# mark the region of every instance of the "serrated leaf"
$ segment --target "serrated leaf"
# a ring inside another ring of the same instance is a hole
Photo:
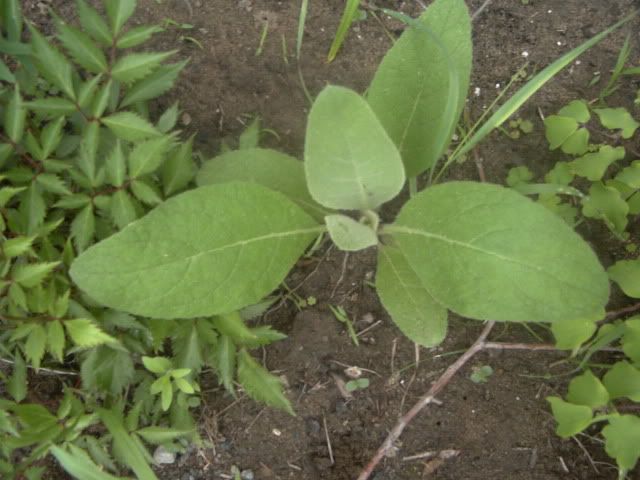
[[[2,253],[5,258],[12,258],[17,257],[24,254],[30,250],[32,244],[35,239],[35,236],[28,237],[22,236],[18,236],[4,241],[0,246]]]
[[[135,179],[131,182],[130,187],[132,192],[136,198],[145,204],[155,206],[163,202],[163,200],[158,190],[155,186],[144,180]]]
[[[102,50],[95,45],[90,37],[80,30],[67,24],[60,18],[56,18],[56,27],[58,31],[57,36],[76,63],[88,71],[94,73],[102,73],[107,71],[108,67],[107,60]]]
[[[165,110],[159,119],[157,123],[157,127],[159,131],[163,133],[167,133],[174,128],[177,122],[179,113],[180,113],[179,107],[179,103],[176,101],[172,106]]]
[[[114,395],[118,395],[133,381],[134,367],[130,353],[119,349],[114,349],[105,345],[91,349],[81,365],[81,376],[84,388],[91,391],[98,390],[105,392],[109,392]]]
[[[605,439],[605,450],[610,457],[615,458],[619,468],[625,471],[631,470],[635,467],[640,456],[640,417],[633,415],[622,415],[610,419],[609,424],[602,429],[602,434]]]
[[[555,339],[555,347],[562,350],[575,350],[592,337],[597,328],[596,319],[584,318],[566,320],[559,322],[555,322],[551,324],[551,329]]]
[[[419,278],[413,270],[400,250],[396,247],[381,245],[378,251],[378,264],[376,276],[376,290],[383,305],[396,325],[409,339],[418,344],[427,347],[432,347],[441,343],[445,337],[447,329],[447,309],[436,302],[422,284]]]
[[[359,251],[379,244],[376,232],[370,227],[355,220],[347,216],[339,214],[325,216],[325,222],[329,234],[332,240],[340,250],[347,251]]]
[[[204,364],[203,353],[203,349],[204,339],[200,337],[197,325],[201,320],[189,321],[181,323],[172,338],[172,349],[174,353],[174,359],[175,367],[189,369],[194,372],[199,372]]]
[[[109,104],[109,100],[113,91],[113,80],[109,79],[98,91],[91,105],[91,116],[97,118],[101,118],[106,110]]]
[[[592,409],[583,405],[575,405],[564,401],[558,397],[547,397],[546,399],[551,405],[554,417],[558,424],[556,430],[557,435],[563,438],[568,438],[577,434],[587,428],[591,423],[593,416]]]
[[[219,380],[228,392],[232,394],[235,397],[234,379],[236,367],[236,347],[230,337],[225,335],[221,335],[215,349],[215,366]]]
[[[588,153],[581,157],[569,163],[571,170],[576,174],[592,181],[599,181],[604,175],[606,170],[612,163],[625,157],[625,151],[624,147],[618,147],[614,148],[608,145],[601,146],[598,152],[592,153]]]
[[[41,187],[34,181],[29,188],[21,195],[21,202],[19,210],[20,215],[23,222],[23,226],[29,236],[30,235],[37,233],[38,228],[44,223],[47,207],[42,194]]]
[[[18,85],[15,85],[12,95],[4,112],[4,131],[7,137],[14,143],[19,143],[23,135],[27,110],[26,109],[20,93],[20,89]]]
[[[171,360],[165,357],[153,357],[143,356],[142,361],[146,369],[152,372],[160,375],[165,373],[173,367]]]
[[[602,219],[612,231],[622,234],[625,230],[628,223],[627,215],[629,210],[629,206],[621,196],[619,191],[615,188],[603,185],[600,181],[592,184],[589,191],[589,196],[582,201],[583,207],[582,212],[584,216],[591,218]]]
[[[193,180],[196,171],[196,167],[192,157],[193,135],[188,141],[181,143],[179,147],[170,152],[167,159],[163,164],[161,170],[162,183],[165,196],[169,196],[183,189]]]
[[[622,260],[617,262],[607,270],[610,278],[619,285],[619,286],[626,295],[633,298],[640,298],[640,259],[634,260]]]
[[[411,24],[386,55],[378,68],[368,91],[368,101],[401,154],[408,177],[413,177],[431,167],[446,150],[465,102],[470,77],[472,49],[470,16],[463,0],[439,0],[432,3],[417,21]]]
[[[71,227],[71,236],[78,252],[84,251],[92,242],[95,231],[95,218],[93,210],[93,205],[89,204],[78,213],[72,222]]]
[[[10,200],[16,195],[26,189],[26,187],[5,187],[0,189],[0,207],[5,207]]]
[[[81,172],[83,173],[90,182],[91,186],[95,187],[99,186],[97,175],[96,160],[97,153],[100,141],[100,130],[99,125],[95,122],[91,122],[85,130],[80,143],[79,153],[76,158],[76,163]]]
[[[75,100],[75,93],[72,80],[73,70],[71,63],[54,47],[42,35],[35,27],[29,25],[29,29],[31,33],[31,43],[36,64],[41,74],[52,84],[65,93],[68,98]]]
[[[157,478],[147,463],[145,456],[141,447],[127,432],[120,417],[112,411],[104,409],[98,409],[98,413],[102,421],[113,437],[114,445],[114,449],[118,451],[126,463],[134,472],[139,480],[157,480]]]
[[[77,10],[80,22],[84,30],[105,46],[111,46],[113,41],[113,37],[107,25],[99,14],[83,0],[76,0]]]
[[[403,164],[399,153],[372,110],[363,98],[351,90],[342,87],[328,86],[320,93],[312,106],[308,120],[305,147],[305,173],[310,194],[315,201],[328,208],[358,210],[374,209],[397,195],[401,190],[405,180]]]
[[[164,444],[193,433],[191,430],[182,430],[156,426],[150,426],[137,430],[135,433],[141,436],[146,441],[153,444]]]
[[[47,329],[47,349],[58,362],[62,363],[64,359],[65,337],[62,323],[58,320],[48,321],[46,325]]]
[[[271,189],[282,193],[295,202],[310,215],[321,222],[326,214],[326,210],[313,200],[307,188],[303,163],[292,157],[270,149],[255,148],[227,152],[204,163],[197,174],[196,183],[201,186],[234,181],[246,181],[259,184]]]
[[[44,263],[25,264],[21,264],[14,266],[11,275],[13,281],[26,288],[32,288],[41,283],[61,262],[42,262]]]
[[[106,157],[105,165],[107,178],[110,184],[119,188],[123,184],[127,174],[127,170],[124,153],[123,153],[121,141],[117,140],[112,152]]]
[[[118,37],[123,26],[132,15],[136,8],[137,0],[110,0],[105,2],[105,8],[111,24],[112,32],[115,37]]]
[[[16,402],[19,403],[26,398],[27,390],[27,369],[25,361],[19,351],[16,351],[14,358],[14,362],[11,377],[7,380],[6,387],[7,391]]]
[[[257,337],[252,330],[248,328],[238,311],[233,311],[233,312],[219,316],[213,319],[213,323],[217,330],[223,335],[230,337],[234,342],[242,345],[247,344],[252,344],[257,341]]]
[[[567,401],[579,405],[583,405],[595,409],[606,405],[609,400],[609,395],[606,389],[599,379],[588,369],[586,372],[579,376],[572,379],[569,385],[567,397]]]
[[[625,330],[622,342],[624,352],[636,365],[640,365],[640,318],[635,317],[625,321]]]
[[[77,110],[75,104],[69,100],[63,98],[49,97],[42,99],[36,99],[25,103],[24,105],[28,108],[38,113],[43,114],[50,118],[56,118],[61,116],[73,114]]]
[[[625,108],[606,108],[604,109],[594,109],[604,127],[613,130],[620,130],[623,139],[630,139],[640,125]]]
[[[34,368],[38,369],[40,368],[40,364],[45,352],[47,337],[46,331],[42,325],[36,325],[28,335],[24,346],[26,359],[30,361]]]
[[[146,216],[115,235],[86,251],[72,264],[71,275],[77,285],[101,303],[116,309],[145,316],[161,318],[184,318],[214,315],[234,310],[258,301],[276,288],[307,245],[321,230],[316,223],[287,198],[257,185],[233,183],[199,188],[167,200]],[[249,284],[246,280],[247,271],[260,271]],[[246,211],[253,211],[256,215],[247,216]],[[196,219],[208,218],[204,224]],[[233,230],[223,226],[234,224]]]
[[[152,25],[150,26],[141,26],[132,28],[117,39],[116,46],[117,48],[124,49],[137,46],[149,40],[155,33],[162,32],[163,28],[157,25]]]
[[[146,120],[136,114],[129,112],[121,112],[101,119],[102,123],[108,127],[118,138],[129,141],[134,142],[146,139],[150,137],[159,136],[160,134],[154,126]]]
[[[65,471],[74,477],[79,480],[121,480],[121,477],[116,477],[105,472],[97,465],[92,461],[88,454],[71,443],[68,447],[71,451],[70,453],[55,445],[50,447],[50,451],[58,461]]]
[[[90,348],[109,343],[115,343],[117,340],[103,331],[90,319],[75,319],[71,320],[66,320],[63,322],[68,334],[75,344],[82,348]]]
[[[260,326],[249,329],[255,340],[250,340],[243,342],[243,345],[253,349],[273,343],[287,338],[287,336],[267,325],[268,326]]]
[[[619,361],[603,376],[603,383],[608,392],[612,400],[617,398],[626,397],[635,402],[640,402],[640,370],[636,368],[626,361]]]
[[[125,107],[155,98],[165,93],[172,88],[178,76],[187,64],[188,60],[174,64],[162,65],[144,79],[139,81],[129,88],[121,103],[121,107]]]
[[[110,210],[111,216],[117,228],[121,230],[132,222],[136,220],[137,214],[130,195],[124,190],[117,190],[111,198]]]
[[[292,415],[295,415],[290,403],[283,392],[283,386],[280,380],[265,369],[251,357],[247,351],[241,350],[238,354],[238,380],[245,390],[248,395],[254,399],[273,407],[281,409]]]
[[[561,146],[569,137],[577,131],[578,127],[578,123],[575,119],[567,117],[555,115],[551,115],[544,119],[545,129],[545,136],[550,145],[549,146],[551,150],[554,150]]]
[[[160,137],[145,141],[136,145],[130,154],[128,160],[130,177],[134,178],[151,173],[158,169],[164,160],[167,150],[171,147],[172,137],[164,135]]]
[[[43,129],[40,136],[41,140],[43,156],[47,158],[57,149],[62,139],[62,130],[66,122],[65,117],[61,117],[47,124]]]
[[[36,182],[42,186],[45,191],[62,195],[71,195],[71,192],[65,184],[61,178],[54,174],[46,173],[40,173],[36,178]]]
[[[159,53],[133,53],[120,58],[113,66],[111,72],[112,76],[117,80],[126,84],[130,84],[148,77],[162,62],[177,52],[177,50]]]
[[[451,182],[431,187],[421,192],[406,203],[393,225],[384,228],[383,233],[391,234],[413,269],[436,301],[462,316],[484,320],[553,322],[592,315],[603,310],[609,296],[608,278],[593,251],[573,230],[554,214],[512,190],[494,185],[466,182]]]

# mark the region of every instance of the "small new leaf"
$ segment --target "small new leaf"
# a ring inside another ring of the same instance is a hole
[[[65,320],[64,324],[68,334],[76,345],[82,348],[89,348],[108,343],[117,343],[117,340],[103,331],[90,319],[75,319],[71,320]]]

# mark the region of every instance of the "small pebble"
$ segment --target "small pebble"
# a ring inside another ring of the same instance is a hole
[[[243,470],[240,475],[241,480],[254,480],[255,477],[253,471],[249,469],[245,470]]]
[[[524,51],[521,53],[522,57],[527,58],[529,56],[529,52],[528,51]]]
[[[154,461],[158,464],[173,464],[176,459],[176,454],[167,450],[162,446],[158,446],[155,450],[153,456]]]
[[[279,429],[275,428],[272,431],[272,432],[275,436],[279,436],[278,437],[282,435],[282,433]]]

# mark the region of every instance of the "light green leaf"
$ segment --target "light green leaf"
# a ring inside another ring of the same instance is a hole
[[[551,150],[554,150],[561,146],[567,139],[577,131],[579,125],[575,119],[557,115],[552,115],[544,118],[545,130],[545,136],[550,145],[549,146]]]
[[[382,303],[399,329],[412,341],[426,347],[430,347],[440,344],[445,337],[447,329],[447,309],[436,302],[423,285],[399,249],[392,246],[380,245],[378,253],[378,268],[376,276],[376,289]]]
[[[106,46],[111,46],[113,41],[113,37],[107,25],[99,14],[83,0],[76,0],[78,15],[83,29],[101,43]]]
[[[591,218],[602,219],[612,231],[623,234],[626,228],[628,221],[627,216],[629,209],[628,205],[621,196],[619,191],[615,188],[603,185],[600,181],[591,185],[589,192],[589,196],[582,201],[583,207],[582,211],[584,216]]]
[[[635,402],[640,402],[640,371],[629,363],[625,361],[619,361],[603,376],[603,383],[608,392],[612,400],[617,398],[626,397]]]
[[[471,21],[465,2],[461,0],[437,0],[431,4],[416,23],[408,28],[385,56],[376,73],[369,89],[367,100],[401,153],[408,177],[413,177],[434,165],[447,148],[464,104],[469,86],[472,56]]]
[[[163,199],[160,195],[160,193],[155,186],[144,180],[140,180],[136,179],[131,182],[130,187],[132,192],[137,199],[146,204],[155,206],[162,203]]]
[[[23,25],[23,21],[20,4],[19,0],[6,0],[1,3],[2,8],[2,12],[3,26],[7,34],[8,40],[12,42],[19,42],[21,37]]]
[[[51,452],[65,470],[68,473],[79,480],[120,480],[120,477],[116,477],[105,472],[97,465],[90,458],[85,452],[74,445],[70,443],[69,448],[72,452],[68,452],[55,445],[50,447]]]
[[[12,279],[23,287],[28,288],[32,288],[41,283],[61,262],[42,262],[44,263],[26,264],[19,264],[14,267],[11,274]]]
[[[62,19],[56,17],[56,27],[58,31],[58,37],[64,47],[75,61],[79,65],[88,71],[94,73],[102,73],[107,71],[108,67],[107,60],[103,52],[94,44],[92,39],[87,34],[76,28],[66,24]]]
[[[148,442],[154,444],[163,444],[194,433],[190,430],[181,430],[156,426],[150,426],[137,430],[135,433],[139,435]]]
[[[555,322],[551,324],[551,329],[555,339],[556,348],[563,350],[575,350],[592,337],[597,328],[597,318],[589,319],[580,318],[572,320],[566,320],[559,322]]]
[[[547,397],[547,400],[551,405],[554,417],[558,423],[556,430],[557,435],[563,438],[568,438],[581,432],[587,428],[591,423],[593,417],[592,408],[582,405],[575,405],[564,401],[558,397]]]
[[[15,85],[11,98],[4,112],[4,131],[7,137],[14,143],[19,143],[23,135],[27,110],[26,109],[20,93],[19,85]]]
[[[401,158],[396,148],[371,109],[363,99],[353,91],[341,87],[329,86],[324,89],[317,98],[309,114],[305,147],[305,170],[309,190],[315,201],[329,208],[357,210],[375,209],[383,203],[395,197],[401,191],[405,178]]]
[[[172,336],[172,350],[174,354],[174,362],[176,368],[188,369],[194,372],[200,372],[201,368],[204,363],[203,354],[203,349],[206,344],[206,338],[200,334],[198,327],[199,323],[207,322],[207,324],[212,325],[205,320],[196,320],[192,321],[183,321]]]
[[[610,419],[609,424],[603,428],[602,434],[605,439],[605,450],[610,457],[615,458],[619,468],[626,471],[631,470],[635,467],[640,456],[640,417],[633,415],[622,415]]]
[[[134,178],[154,172],[163,163],[167,150],[171,147],[172,137],[164,135],[164,136],[145,141],[136,145],[129,155],[129,175]]]
[[[5,187],[0,189],[0,207],[5,207],[10,200],[17,194],[27,189],[24,187]]]
[[[315,202],[309,193],[306,183],[303,163],[288,155],[269,149],[256,148],[227,152],[204,163],[197,175],[196,181],[199,186],[236,181],[245,181],[259,184],[271,189],[282,193],[295,202],[310,215],[321,221],[326,214],[326,210]]]
[[[169,196],[185,188],[193,179],[195,175],[196,167],[192,156],[193,136],[187,141],[181,143],[179,147],[170,152],[167,159],[163,164],[160,172],[165,196]]]
[[[75,100],[75,93],[72,80],[73,70],[71,63],[49,42],[42,35],[35,27],[28,25],[32,36],[31,41],[35,62],[42,75],[52,84],[65,93],[68,98]]]
[[[92,242],[95,230],[95,218],[93,210],[93,205],[89,204],[78,213],[71,224],[71,236],[78,252],[84,251],[89,245]]]
[[[162,27],[155,25],[145,26],[134,27],[119,37],[116,43],[116,48],[124,49],[137,46],[147,41],[156,33],[164,31]]]
[[[596,114],[599,116],[601,122],[604,127],[613,130],[621,130],[621,134],[623,138],[627,139],[631,138],[640,125],[640,123],[635,120],[625,108],[607,108],[603,109],[595,109]]]
[[[36,182],[43,187],[45,191],[62,195],[71,195],[71,192],[62,179],[58,176],[54,174],[48,173],[40,173],[36,178]]]
[[[330,237],[339,249],[345,251],[357,251],[365,249],[378,244],[378,240],[376,232],[369,226],[359,222],[347,216],[339,214],[325,216],[325,221]]]
[[[528,167],[524,166],[518,166],[510,169],[506,180],[506,184],[510,187],[514,187],[521,184],[525,184],[530,182],[533,178],[533,174]]]
[[[137,0],[109,0],[104,2],[107,14],[111,24],[112,32],[115,37],[118,37],[124,25],[134,12],[136,8]]]
[[[170,381],[168,377],[164,377],[167,381],[163,385],[161,392],[161,406],[163,411],[167,411],[170,407],[173,399],[173,388]]]
[[[44,200],[41,187],[36,182],[32,182],[31,186],[21,195],[20,214],[26,228],[26,233],[29,235],[35,234],[40,226],[43,224],[46,214],[47,206]]]
[[[32,244],[35,239],[35,236],[28,237],[24,236],[18,236],[4,241],[0,246],[2,251],[2,253],[5,258],[12,258],[17,257],[24,254],[30,250]]]
[[[179,74],[187,64],[188,60],[174,64],[162,65],[152,73],[136,83],[128,90],[121,103],[121,107],[126,107],[136,103],[149,100],[157,97],[165,93],[172,88]]]
[[[251,357],[246,350],[241,350],[238,354],[238,380],[250,397],[273,407],[281,409],[292,415],[295,415],[289,401],[283,393],[283,386],[280,380],[265,369]]]
[[[47,349],[58,362],[62,363],[64,359],[65,337],[62,323],[58,320],[54,320],[47,323]]]
[[[38,369],[45,352],[47,336],[45,329],[42,325],[36,325],[29,334],[25,343],[25,353],[26,359],[30,361],[34,368]]]
[[[236,367],[236,346],[228,335],[221,335],[215,347],[215,366],[219,380],[228,392],[232,394],[235,397],[234,379]]]
[[[88,354],[81,366],[81,376],[84,389],[92,391],[98,390],[111,393],[113,395],[118,395],[132,382],[134,373],[134,367],[130,352],[119,349],[110,348],[107,344],[90,350]]]
[[[578,175],[586,178],[592,181],[598,181],[603,177],[607,169],[612,163],[625,157],[625,151],[624,147],[618,147],[614,148],[608,145],[601,146],[598,152],[589,153],[569,163],[572,172]]]
[[[586,128],[579,128],[562,143],[561,150],[565,153],[571,155],[583,155],[588,151],[590,134]]]
[[[113,91],[113,80],[109,79],[98,91],[92,104],[91,109],[91,113],[93,117],[97,118],[101,118],[108,106],[111,95]]]
[[[20,352],[16,350],[12,374],[6,384],[6,390],[17,403],[19,403],[26,398],[27,390],[27,369],[26,364]]]
[[[437,301],[460,315],[481,320],[554,322],[591,315],[602,310],[609,297],[608,279],[591,248],[563,221],[543,207],[512,190],[493,185],[468,182],[451,182],[426,189],[407,202],[393,225],[386,227],[382,232],[391,234],[424,285]]]
[[[164,60],[177,52],[173,51],[158,53],[133,53],[125,56],[119,59],[112,68],[111,73],[113,77],[117,80],[127,84],[143,79],[153,72],[160,64]]]
[[[137,214],[130,195],[124,190],[117,190],[111,198],[110,210],[111,216],[117,228],[121,230],[132,222],[136,220]]]
[[[153,357],[143,356],[142,361],[146,369],[152,372],[160,375],[165,373],[173,367],[171,360],[165,357]]]
[[[127,169],[124,154],[122,148],[121,140],[117,140],[113,150],[107,157],[105,161],[105,165],[107,178],[110,184],[119,188],[123,184],[127,174]]]
[[[62,139],[62,130],[66,122],[64,116],[47,124],[42,131],[40,136],[42,145],[42,150],[44,158],[48,158],[58,147]]]
[[[108,343],[115,343],[117,340],[103,331],[90,319],[75,319],[71,320],[65,320],[64,325],[69,335],[75,344],[82,348],[89,348]]]
[[[102,123],[108,127],[116,136],[124,140],[134,142],[146,139],[150,137],[159,136],[160,134],[154,126],[146,120],[136,114],[129,112],[121,112],[101,119]]]
[[[254,332],[246,326],[245,322],[237,311],[233,311],[233,312],[219,316],[214,319],[214,326],[221,334],[229,337],[236,343],[243,345],[244,344],[254,344],[258,339]]]
[[[610,278],[619,285],[619,286],[626,295],[633,298],[640,298],[640,259],[633,260],[622,260],[617,262],[607,270]]]
[[[632,162],[629,166],[623,169],[615,178],[615,180],[621,182],[630,187],[634,189],[640,189],[640,159]]]
[[[16,80],[14,75],[4,62],[4,61],[0,60],[0,80],[10,83],[15,83]],[[11,0],[14,1],[16,0]]]
[[[635,317],[625,321],[625,330],[622,342],[624,352],[636,365],[640,365],[640,317]]]
[[[257,185],[232,183],[199,188],[169,199],[139,221],[83,253],[72,265],[71,274],[76,284],[98,301],[113,308],[145,316],[160,318],[184,318],[213,315],[231,311],[257,302],[278,286],[305,248],[322,229],[298,207],[282,195]]]
[[[99,74],[89,78],[87,81],[83,82],[79,89],[78,93],[77,102],[79,106],[83,109],[89,108],[94,97],[99,84],[103,77],[101,74]]]
[[[160,117],[157,122],[157,127],[159,131],[163,133],[167,133],[174,128],[177,122],[180,111],[179,106],[179,102],[176,101],[172,106],[166,109]]]
[[[175,386],[182,392],[189,395],[196,393],[194,388],[188,381],[183,378],[175,378],[174,381]]]
[[[241,134],[239,138],[239,150],[250,149],[258,148],[260,139],[261,128],[261,124],[260,117],[255,117],[251,122],[244,130]]]
[[[588,106],[585,100],[573,100],[567,105],[558,111],[558,116],[568,117],[573,119],[582,124],[587,123],[591,117]]]
[[[29,109],[41,114],[44,114],[49,117],[54,118],[66,115],[70,115],[76,111],[76,107],[72,101],[63,98],[49,97],[50,98],[36,99],[24,104]]]
[[[589,370],[588,370],[580,376],[572,378],[568,389],[567,400],[573,404],[584,405],[594,409],[604,406],[609,402],[609,395],[606,389],[599,379]]]

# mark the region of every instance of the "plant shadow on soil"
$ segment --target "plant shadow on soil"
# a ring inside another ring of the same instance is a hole
[[[200,417],[203,438],[212,441],[214,448],[186,454],[174,464],[157,469],[160,478],[182,480],[229,478],[232,465],[252,470],[255,479],[354,479],[398,419],[456,357],[442,354],[466,349],[477,337],[482,325],[450,315],[449,337],[439,348],[421,351],[418,369],[411,366],[415,361],[414,346],[394,326],[367,282],[375,276],[375,251],[348,255],[326,246],[311,258],[300,261],[286,282],[301,298],[316,297],[318,303],[299,312],[290,301],[278,306],[263,319],[289,336],[264,350],[262,360],[286,380],[296,418],[241,397],[237,402],[218,388],[212,376],[201,380],[206,393]],[[556,374],[571,370],[569,364],[551,365],[566,357],[559,353],[485,352],[473,359],[442,392],[440,406],[430,405],[405,431],[395,457],[385,459],[372,478],[376,480],[441,479],[517,479],[530,480],[616,478],[615,469],[597,442],[585,437],[564,442],[554,435],[554,423],[544,397],[565,392],[567,377],[541,378],[547,371]],[[174,90],[157,106],[164,109],[177,99],[185,113],[181,119],[184,130],[196,132],[199,148],[213,156],[223,139],[235,139],[253,114],[278,136],[265,135],[266,144],[299,156],[303,147],[305,120],[309,105],[300,86],[294,55],[299,2],[264,0],[140,0],[134,23],[160,23],[166,18],[194,25],[188,31],[171,26],[155,40],[154,48],[180,49],[179,57],[192,59]],[[636,0],[493,0],[474,23],[474,69],[469,106],[476,118],[527,58],[530,74],[640,6]],[[614,63],[625,33],[617,33],[589,51],[529,101],[519,115],[534,122],[535,132],[516,141],[496,132],[479,147],[488,181],[503,183],[509,168],[524,164],[540,175],[561,157],[547,149],[537,108],[549,115],[573,98],[597,96],[598,86],[587,87],[595,71],[609,72]],[[391,42],[380,24],[370,17],[354,26],[335,62],[326,64],[326,54],[345,2],[339,0],[311,0],[300,65],[310,93],[317,94],[327,82],[364,91]],[[624,256],[624,250],[601,229],[594,225],[586,234],[606,266]],[[345,378],[344,366],[360,366],[372,383],[345,400],[334,378]],[[356,348],[343,327],[330,313],[328,304],[343,306],[359,331],[373,325]],[[523,327],[512,325],[495,328],[493,339],[536,342]],[[439,463],[427,460],[403,461],[404,456],[450,449],[459,450],[459,456]],[[610,103],[630,107],[638,81],[625,81]],[[486,384],[474,384],[469,378],[473,366],[490,365],[495,371]],[[420,2],[378,1],[378,5],[417,15]],[[477,179],[476,167],[471,162],[452,169],[450,178]],[[34,0],[24,0],[25,14],[47,28],[45,17]],[[55,0],[51,4],[67,18],[73,15],[71,2]],[[634,31],[632,60],[638,61],[638,20],[624,30]],[[390,35],[399,35],[403,25],[383,18]],[[269,28],[261,55],[255,56],[265,21]],[[391,220],[398,205],[391,205],[382,215]],[[472,12],[484,2],[468,0]],[[615,298],[613,306],[624,306],[624,298]],[[183,38],[194,37],[202,46]]]

